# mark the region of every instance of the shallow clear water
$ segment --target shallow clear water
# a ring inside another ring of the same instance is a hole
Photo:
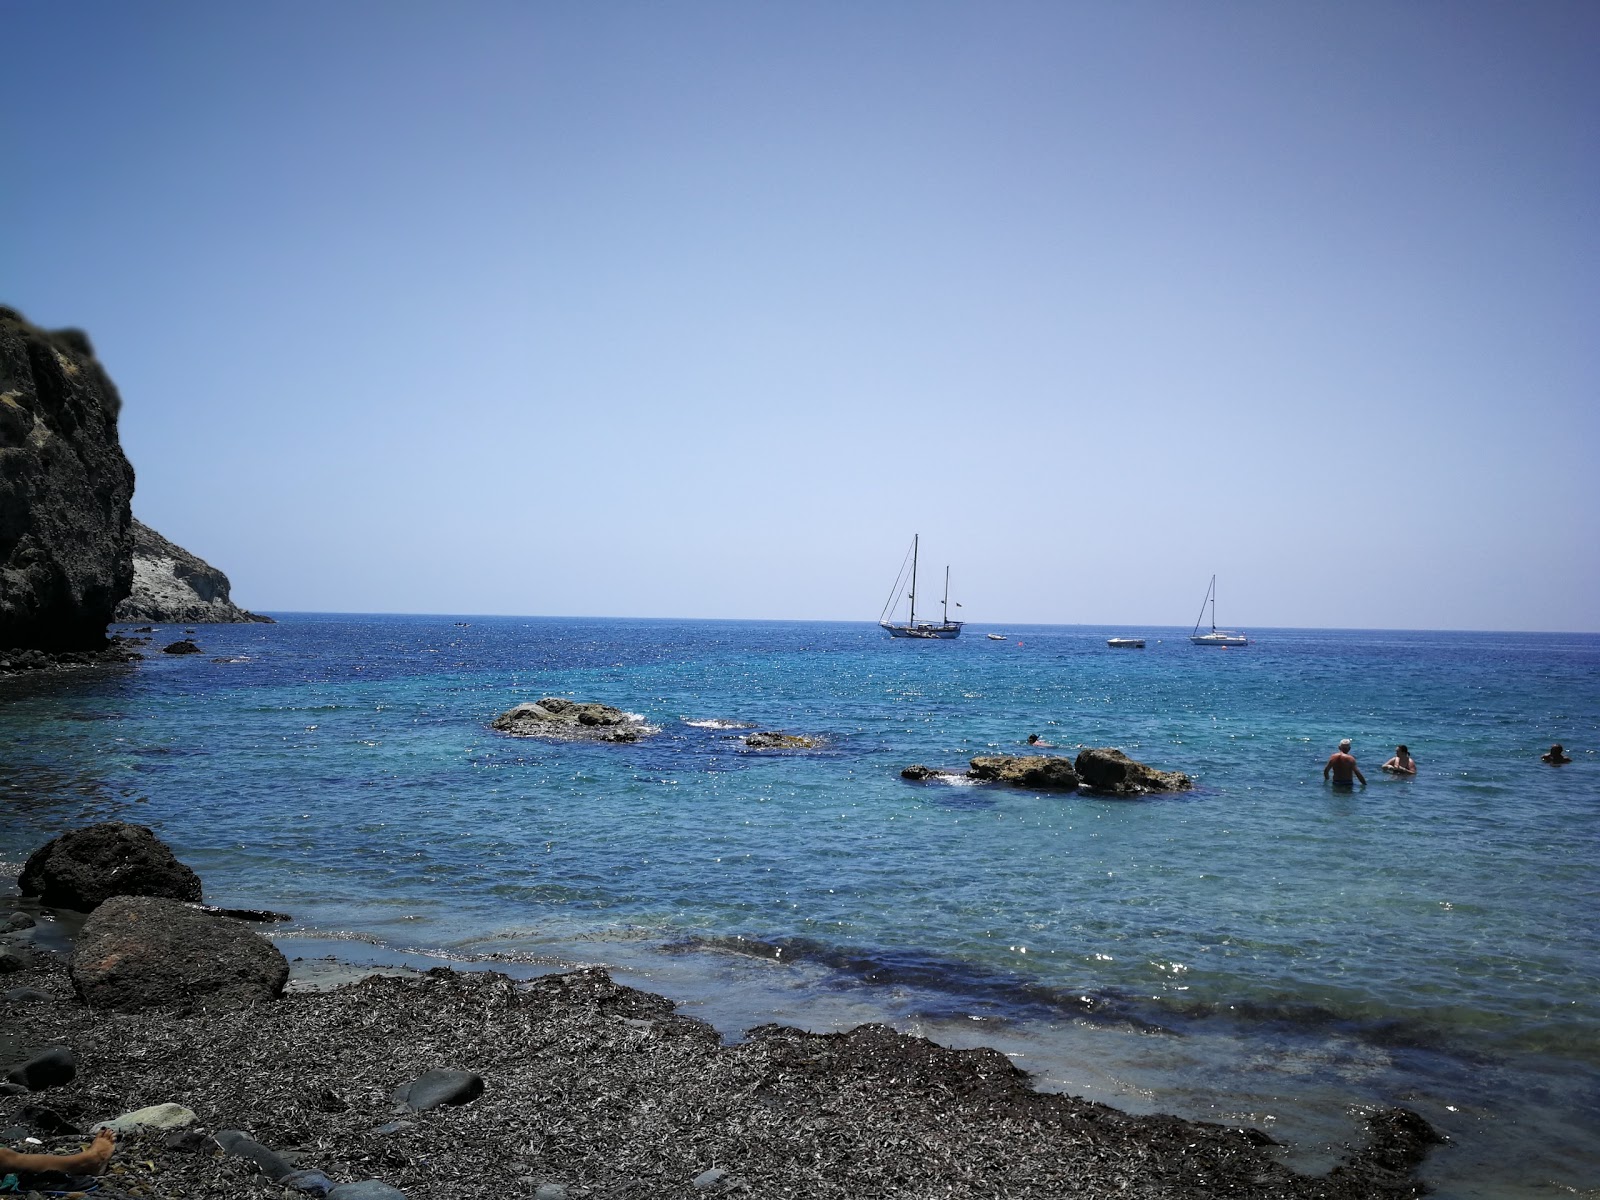
[[[1266,630],[1244,651],[1191,647],[1183,630],[1012,628],[1002,644],[971,628],[959,642],[893,641],[868,624],[299,616],[275,626],[199,627],[204,656],[153,656],[133,668],[0,681],[0,858],[15,861],[53,834],[99,816],[149,823],[204,877],[209,901],[288,910],[303,939],[354,931],[389,955],[403,947],[531,970],[550,962],[604,962],[733,1033],[767,1019],[825,1028],[884,1018],[947,1042],[997,1044],[1052,1086],[1132,1108],[1259,1124],[1292,1144],[1295,1165],[1324,1166],[1362,1104],[1407,1103],[1455,1138],[1427,1168],[1444,1196],[1550,1195],[1600,1187],[1600,996],[1596,995],[1600,842],[1600,636]],[[1022,752],[1029,731],[1060,746],[1113,745],[1152,765],[1195,775],[1196,791],[1135,802],[903,782],[904,765],[960,767],[975,753]],[[602,701],[640,714],[662,732],[638,745],[558,744],[506,738],[487,727],[500,710],[550,693]],[[1337,793],[1321,783],[1322,761],[1348,735],[1371,786]],[[748,752],[737,725],[820,736],[815,752]],[[1376,768],[1403,740],[1422,766],[1416,779],[1391,779]],[[1579,761],[1554,770],[1538,754],[1559,739]],[[1147,650],[1108,650],[1108,633],[1145,635]]]

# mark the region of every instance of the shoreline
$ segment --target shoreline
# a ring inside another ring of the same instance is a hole
[[[558,969],[523,982],[494,971],[372,969],[331,957],[299,961],[298,982],[277,1001],[241,1011],[92,1013],[74,999],[61,955],[44,951],[7,985],[48,991],[51,1001],[8,1006],[7,1027],[26,1050],[67,1044],[81,1063],[77,1079],[34,1097],[0,1096],[0,1128],[27,1103],[45,1104],[80,1128],[147,1105],[175,1102],[194,1109],[205,1132],[235,1129],[336,1181],[378,1178],[415,1198],[528,1194],[549,1185],[571,1198],[627,1195],[996,1196],[1128,1195],[1350,1198],[1421,1195],[1416,1173],[1431,1133],[1421,1119],[1392,1109],[1371,1118],[1372,1139],[1326,1176],[1298,1175],[1281,1164],[1281,1150],[1259,1132],[1159,1115],[1135,1116],[1096,1102],[1034,1090],[1026,1075],[995,1049],[951,1049],[874,1024],[822,1035],[766,1024],[734,1044],[660,995],[619,985],[602,968]],[[283,1190],[238,1157],[173,1149],[163,1134],[133,1139],[118,1153],[101,1195],[282,1197]],[[396,1117],[392,1089],[437,1066],[472,1071],[484,1079],[484,1094],[464,1106]]]

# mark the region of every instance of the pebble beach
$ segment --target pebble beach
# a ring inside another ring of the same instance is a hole
[[[1036,1091],[1006,1057],[990,1050],[952,1050],[875,1025],[825,1036],[769,1025],[733,1045],[659,996],[618,985],[601,969],[566,972],[521,982],[487,971],[377,974],[335,986],[293,987],[273,1003],[214,1011],[96,1012],[76,1000],[61,954],[31,951],[24,969],[8,974],[5,1001],[5,1052],[14,1058],[66,1046],[78,1064],[74,1078],[58,1087],[0,1095],[0,1129],[16,1148],[78,1149],[94,1124],[155,1104],[177,1104],[195,1114],[192,1126],[124,1135],[94,1195],[159,1200],[315,1195],[430,1198],[797,1197],[1381,1197],[1423,1194],[1413,1173],[1433,1137],[1425,1121],[1397,1108],[1371,1115],[1368,1138],[1326,1177],[1300,1176],[1281,1165],[1270,1138],[1256,1130],[1124,1113],[1100,1104]],[[483,1090],[465,1103],[416,1112],[395,1099],[410,1081],[442,1067],[480,1077]],[[254,1159],[221,1147],[241,1133],[308,1184],[303,1192],[275,1181]]]

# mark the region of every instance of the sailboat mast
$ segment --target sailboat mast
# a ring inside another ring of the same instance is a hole
[[[950,568],[947,564],[946,573],[944,595],[942,608],[943,614],[943,622],[947,625],[949,621],[948,614],[948,606],[949,576]]]
[[[1216,631],[1215,618],[1215,584],[1216,576],[1213,575],[1210,591],[1211,593],[1211,611],[1212,615],[1211,626],[1213,633]]]
[[[910,613],[909,624],[914,627],[916,623],[915,614],[915,602],[919,535],[914,535],[913,550],[913,570],[910,595]]]

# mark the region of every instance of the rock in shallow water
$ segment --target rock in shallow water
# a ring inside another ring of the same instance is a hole
[[[1070,791],[1079,786],[1079,780],[1071,762],[1064,757],[1035,755],[977,756],[970,760],[969,776],[980,781],[997,782],[1030,789]]]
[[[524,702],[497,716],[491,723],[492,728],[515,736],[614,742],[633,742],[655,730],[627,713],[609,706],[592,702],[582,703],[556,697],[547,697],[535,702]]]
[[[17,881],[23,896],[38,896],[43,903],[84,911],[92,910],[113,896],[157,896],[174,900],[199,901],[202,896],[201,880],[193,870],[177,860],[169,847],[147,826],[120,822],[102,822],[64,833],[30,854]]]
[[[1113,748],[1094,748],[1080,751],[1074,765],[1084,790],[1111,795],[1140,795],[1149,793],[1187,790],[1193,786],[1191,779],[1183,773],[1157,770],[1130,758],[1121,751]]]

